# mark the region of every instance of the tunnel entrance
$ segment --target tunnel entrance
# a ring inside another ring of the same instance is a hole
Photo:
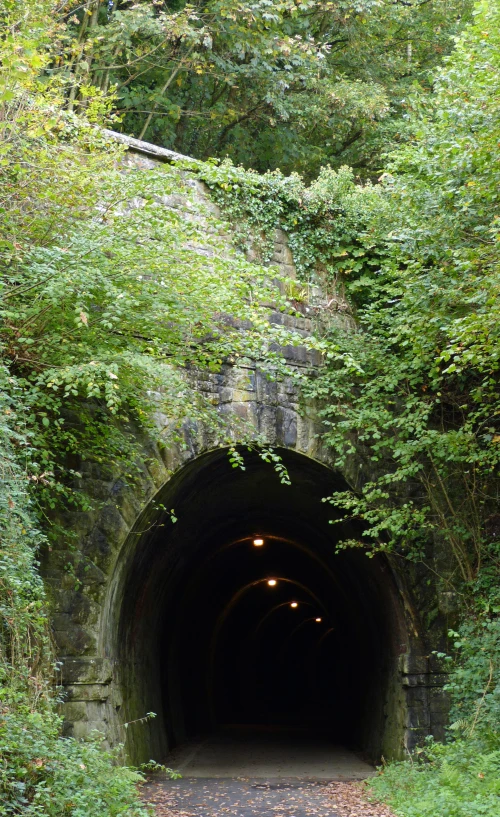
[[[122,575],[122,591],[114,593],[121,611],[117,631],[124,713],[130,722],[152,711],[157,717],[130,725],[127,736],[131,757],[162,760],[169,749],[220,728],[271,730],[294,734],[319,734],[336,743],[362,750],[374,761],[401,742],[402,716],[401,692],[396,680],[398,656],[407,648],[401,600],[392,571],[383,557],[368,559],[361,550],[351,549],[335,554],[335,543],[342,538],[358,538],[361,532],[353,523],[331,524],[333,510],[320,499],[347,486],[331,469],[303,455],[281,450],[292,484],[283,486],[273,468],[254,452],[245,452],[245,470],[232,468],[225,450],[217,450],[190,462],[171,480],[140,520]],[[173,508],[178,521],[173,525],[168,513]]]

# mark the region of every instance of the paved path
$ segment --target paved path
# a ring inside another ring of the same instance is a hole
[[[173,753],[167,760],[167,765],[179,771],[186,778],[223,778],[280,779],[298,778],[304,780],[360,780],[369,777],[374,771],[373,767],[345,748],[337,746],[323,736],[310,736],[304,733],[288,731],[231,729],[214,735],[203,741],[189,744]]]
[[[354,811],[337,808],[338,801],[332,793],[332,781],[344,781],[333,785],[350,786],[345,781],[362,780],[374,773],[373,767],[348,750],[334,745],[325,737],[312,737],[299,733],[268,731],[230,730],[181,748],[167,758],[167,765],[179,771],[183,776],[181,780],[170,781],[158,776],[144,788],[145,799],[155,805],[157,817],[301,817],[343,817],[354,814],[364,817],[375,817],[375,811],[360,809],[356,803]]]
[[[320,789],[324,789],[325,784],[292,780],[240,780],[222,779],[184,778],[181,780],[152,784],[150,791],[145,791],[146,799],[158,806],[159,817],[213,817],[282,817],[340,817],[337,811],[333,811],[328,797]]]

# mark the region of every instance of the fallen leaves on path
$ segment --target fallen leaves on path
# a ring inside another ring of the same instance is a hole
[[[179,781],[172,785],[162,781],[152,782],[145,786],[142,793],[144,801],[154,808],[155,817],[223,817],[227,815],[242,817],[254,815],[274,817],[396,817],[387,805],[369,802],[365,785],[359,782],[301,783],[297,781],[289,787],[240,779],[229,781],[216,780],[197,782],[187,780]]]
[[[323,792],[329,799],[333,811],[340,817],[395,817],[394,813],[387,805],[370,803],[367,797],[365,784],[357,782],[335,782],[329,784],[323,788]]]

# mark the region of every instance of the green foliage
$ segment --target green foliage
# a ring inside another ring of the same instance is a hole
[[[454,656],[442,656],[450,676],[447,687],[452,699],[450,743],[430,743],[406,762],[387,766],[373,784],[374,795],[390,803],[400,817],[499,815],[500,719],[499,669],[500,665],[498,517],[498,321],[496,316],[498,280],[498,168],[490,158],[498,152],[498,65],[500,21],[497,9],[482,5],[448,63],[438,76],[433,102],[414,96],[413,143],[393,156],[391,169],[378,187],[357,187],[348,169],[324,170],[309,188],[297,175],[287,178],[278,172],[261,176],[224,163],[203,173],[221,206],[239,226],[235,239],[247,250],[256,247],[265,260],[272,250],[266,239],[276,222],[287,232],[303,282],[323,281],[335,306],[346,292],[352,311],[350,333],[337,320],[322,338],[326,367],[303,387],[307,395],[319,402],[327,429],[324,439],[337,455],[337,466],[351,477],[354,490],[326,500],[365,523],[365,538],[341,543],[341,547],[363,547],[369,555],[380,549],[425,562],[432,540],[448,569],[440,579],[461,591],[464,607],[459,632],[450,632]]]
[[[497,202],[498,168],[487,160],[499,139],[498,94],[498,9],[479,8],[476,24],[468,29],[446,67],[438,76],[432,105],[416,100],[421,109],[414,122],[416,140],[396,154],[380,194],[387,204],[360,221],[361,241],[369,237],[381,262],[344,275],[346,292],[357,309],[359,331],[347,335],[333,331],[327,355],[331,365],[312,385],[309,394],[325,400],[324,418],[329,427],[326,439],[337,453],[337,466],[347,468],[355,457],[362,462],[356,493],[336,494],[330,501],[367,522],[366,539],[377,549],[397,548],[419,560],[425,555],[425,542],[433,538],[453,553],[455,568],[448,577],[471,581],[492,552],[498,487],[499,439],[497,420],[500,409],[498,398],[498,321],[496,317],[498,277]]]
[[[470,12],[470,0],[380,3],[369,0],[279,0],[212,0],[192,3],[145,0],[136,3],[87,0],[82,3],[67,2],[61,11],[54,5],[54,22],[46,74],[63,90],[67,109],[87,115],[113,88],[124,131],[199,158],[227,155],[236,163],[263,171],[280,167],[287,173],[296,170],[311,178],[325,165],[353,164],[364,176],[377,172],[387,145],[405,139],[409,94],[417,84],[429,90],[428,74],[452,48],[452,37],[460,31]]]
[[[17,392],[15,379],[10,377],[3,366],[0,370],[0,468],[1,480],[0,503],[0,613],[0,682],[1,686],[34,685],[33,694],[42,694],[39,684],[40,673],[47,668],[46,652],[49,646],[44,606],[45,599],[42,581],[37,572],[36,551],[44,542],[44,537],[34,521],[28,495],[26,475],[17,464],[14,452],[16,447],[27,448],[27,440],[19,429],[13,403]]]
[[[227,159],[218,166],[212,163],[199,166],[198,172],[211,189],[215,199],[233,225],[235,242],[241,249],[255,254],[264,264],[270,261],[274,245],[274,232],[278,224],[286,233],[300,280],[299,284],[319,284],[332,294],[345,274],[362,273],[366,265],[375,267],[379,262],[379,254],[385,250],[376,245],[366,226],[371,214],[388,208],[377,187],[357,185],[352,170],[345,166],[336,171],[330,167],[322,168],[316,180],[308,185],[300,175],[284,176],[279,170],[262,174],[235,166]]]
[[[52,509],[60,497],[75,498],[81,464],[87,460],[133,463],[137,427],[153,432],[153,418],[162,415],[164,427],[172,437],[187,416],[213,427],[224,439],[228,434],[222,416],[189,385],[184,371],[193,366],[215,371],[227,360],[258,358],[275,369],[281,365],[280,356],[271,350],[279,341],[298,342],[280,327],[269,328],[265,303],[280,302],[280,295],[267,279],[267,271],[247,262],[221,239],[227,228],[199,198],[191,177],[167,166],[145,172],[131,167],[115,167],[121,152],[105,141],[85,121],[63,120],[57,134],[40,135],[36,128],[44,111],[36,108],[21,112],[5,135],[10,161],[1,189],[6,237],[0,250],[3,263],[0,338],[24,408],[23,420],[32,446],[26,454],[30,479],[39,486],[37,496]]]
[[[389,803],[398,817],[486,817],[498,817],[500,813],[500,749],[491,750],[472,741],[458,740],[448,745],[430,743],[414,760],[391,764],[372,782],[371,789],[377,798]]]
[[[455,655],[445,659],[450,676],[447,686],[452,702],[449,744],[439,744],[430,740],[408,760],[383,767],[370,786],[375,797],[389,803],[400,817],[430,817],[437,814],[447,817],[475,817],[481,815],[495,816],[500,814],[500,735],[499,731],[500,699],[500,620],[477,606],[465,619],[458,632],[451,631]]]
[[[126,444],[118,424],[141,423],[151,427],[152,414],[159,411],[177,427],[187,415],[222,427],[221,419],[190,388],[181,370],[187,366],[218,367],[229,357],[266,356],[274,336],[263,337],[259,331],[239,332],[234,321],[252,320],[257,331],[266,319],[256,297],[267,291],[263,273],[237,255],[228,256],[220,250],[221,225],[207,212],[195,220],[198,206],[187,181],[184,186],[177,172],[162,169],[148,172],[147,186],[142,172],[111,172],[108,178],[101,176],[100,207],[105,216],[66,231],[63,245],[37,246],[12,266],[5,287],[3,340],[11,355],[24,392],[26,415],[37,453],[32,470],[38,479],[56,475],[64,452],[84,460],[91,456],[99,461],[117,455]],[[168,206],[168,197],[185,193],[193,220]],[[118,423],[105,425],[104,418],[110,414]],[[133,206],[118,206],[123,201],[133,201]],[[145,381],[150,384],[147,392],[142,388]],[[231,263],[231,279],[226,273]]]
[[[353,477],[353,491],[335,495],[328,500],[365,523],[365,539],[340,545],[365,547],[369,552],[394,549],[411,558],[424,560],[430,540],[453,555],[445,581],[473,581],[482,566],[495,564],[493,554],[498,486],[498,348],[495,292],[498,285],[498,247],[496,222],[497,168],[487,160],[498,140],[498,22],[493,11],[483,10],[481,22],[467,31],[445,69],[438,74],[433,102],[419,95],[412,99],[414,141],[393,156],[391,170],[378,186],[359,186],[349,168],[324,169],[309,187],[297,173],[286,178],[279,170],[262,175],[233,166],[230,162],[200,166],[199,171],[230,220],[237,225],[235,240],[243,248],[269,261],[275,224],[286,230],[302,283],[321,283],[333,310],[346,311],[345,295],[351,307],[350,327],[357,330],[345,333],[345,322],[324,311],[322,348],[327,366],[304,386],[305,394],[320,403],[327,431],[323,439],[336,452],[336,466]]]
[[[481,736],[483,740],[497,747],[500,743],[499,729],[500,717],[500,622],[497,609],[495,617],[484,615],[466,617],[462,623],[458,633],[451,632],[450,636],[455,638],[454,644],[457,654],[453,671],[447,687],[452,697],[451,726],[452,733],[469,737]]]
[[[364,522],[365,537],[341,544],[426,559],[429,542],[453,558],[444,580],[481,599],[454,636],[456,654],[449,662],[455,740],[445,747],[431,744],[408,764],[390,766],[373,785],[405,817],[493,815],[498,812],[498,611],[498,414],[498,172],[500,19],[497,7],[483,4],[434,83],[433,97],[412,85],[439,59],[467,6],[437,2],[417,4],[243,3],[109,5],[91,0],[56,17],[52,3],[27,2],[24,19],[17,19],[18,3],[0,0],[6,34],[0,42],[1,283],[1,432],[0,679],[3,688],[0,727],[0,786],[3,814],[139,814],[135,792],[138,775],[113,763],[96,740],[84,743],[62,739],[51,690],[51,661],[43,590],[36,568],[36,553],[46,540],[36,520],[69,502],[83,503],[80,476],[85,463],[119,464],[133,480],[136,436],[158,439],[157,419],[174,438],[185,417],[210,425],[230,448],[231,465],[245,468],[236,440],[248,443],[244,428],[229,431],[214,408],[191,389],[185,374],[190,367],[217,372],[224,363],[256,357],[275,375],[283,361],[274,349],[285,342],[304,342],[267,323],[267,303],[292,312],[295,305],[322,314],[314,346],[324,352],[324,369],[304,383],[304,394],[320,405],[328,443],[354,490],[326,499]],[[196,156],[227,152],[239,163],[307,170],[314,182],[276,170],[261,175],[226,162],[194,163],[144,172],[122,161],[122,151],[97,131],[118,98],[128,128]],[[281,297],[268,280],[272,241],[276,226],[286,230],[300,279],[283,281]],[[378,164],[381,145],[399,139],[409,143],[395,154],[379,185],[361,185],[342,160],[346,155],[369,172]],[[194,193],[193,178],[205,180],[227,220],[222,222]],[[262,262],[262,268],[223,248],[230,221],[236,245]],[[322,284],[329,307],[307,304],[311,285]],[[275,451],[261,451],[286,484],[288,475]],[[187,201],[188,219],[179,212],[179,193]]]
[[[121,815],[146,815],[139,802],[135,786],[143,779],[137,772],[117,764],[117,755],[102,751],[99,735],[84,743],[60,737],[61,722],[55,711],[56,703],[53,691],[53,666],[43,585],[37,570],[36,554],[45,539],[37,524],[28,492],[28,473],[17,464],[30,450],[31,442],[23,432],[22,417],[15,410],[16,397],[23,392],[4,367],[0,371],[0,650],[0,816],[58,817],[94,814],[103,817],[117,817]]]
[[[27,706],[20,695],[14,696],[10,690],[9,695],[2,700],[0,730],[0,815],[24,815],[28,817],[62,817],[66,815],[81,817],[91,814],[97,817],[145,816],[149,813],[140,803],[136,788],[143,779],[141,774],[128,767],[119,765],[117,752],[107,752],[102,749],[102,737],[97,733],[86,741],[79,741],[60,737],[61,720],[50,709],[42,710]]]
[[[173,434],[184,416],[210,424],[224,437],[225,426],[211,405],[195,396],[184,374],[189,365],[216,371],[229,356],[259,356],[278,369],[281,359],[269,348],[281,333],[262,335],[266,313],[261,300],[280,297],[266,280],[266,271],[245,262],[241,255],[221,249],[220,233],[227,229],[195,195],[192,179],[168,168],[146,173],[117,163],[123,153],[93,127],[94,112],[86,106],[87,118],[61,111],[57,82],[44,85],[38,74],[47,61],[51,5],[28,3],[22,21],[13,20],[17,4],[2,4],[0,13],[12,22],[9,35],[0,41],[0,60],[3,66],[0,103],[0,200],[2,223],[0,296],[0,475],[0,815],[143,815],[135,787],[142,776],[118,763],[117,754],[102,751],[100,736],[84,742],[63,738],[54,690],[54,669],[43,586],[37,571],[37,556],[51,532],[46,515],[66,502],[89,503],[80,490],[79,466],[84,462],[117,462],[134,478],[134,440],[139,432],[153,436],[153,414],[160,415]],[[184,219],[178,209],[179,193],[185,197],[188,214]],[[255,328],[243,333],[237,327],[252,320]]]
[[[498,276],[498,167],[490,160],[497,152],[500,125],[498,99],[500,18],[498,6],[482,3],[438,79],[432,105],[421,106],[415,122],[415,142],[396,155],[386,189],[394,205],[392,266],[385,265],[370,303],[355,281],[353,292],[360,305],[361,337],[371,340],[369,353],[354,342],[352,353],[359,373],[347,409],[344,349],[335,358],[341,376],[329,375],[340,401],[336,408],[352,440],[337,447],[344,459],[362,443],[368,459],[379,464],[377,479],[361,485],[361,493],[332,497],[332,502],[365,519],[380,548],[397,547],[417,558],[425,553],[425,536],[430,534],[450,547],[461,576],[466,580],[462,620],[457,632],[450,631],[454,655],[440,655],[451,674],[447,686],[452,702],[449,744],[429,744],[404,763],[388,765],[373,782],[373,791],[403,817],[499,815],[500,743],[500,630],[498,524],[498,338],[497,302]]]
[[[463,620],[458,632],[449,631],[454,654],[450,656],[440,655],[449,674],[449,680],[446,686],[451,698],[451,723],[449,731],[450,741],[443,745],[430,740],[408,760],[383,766],[369,786],[375,797],[389,803],[400,817],[432,817],[437,814],[444,817],[475,817],[481,815],[495,816],[500,814],[500,626],[497,583],[487,593],[484,588]]]

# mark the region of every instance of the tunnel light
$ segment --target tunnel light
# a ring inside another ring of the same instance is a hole
[[[268,586],[274,587],[275,585],[276,587],[277,581],[274,579],[269,579],[267,582]]]
[[[289,605],[293,608],[297,608],[298,607],[298,603],[297,602],[293,602]]]
[[[255,538],[253,541],[253,545],[257,547],[263,546],[264,542],[265,541],[261,538]]]
[[[316,622],[321,623],[322,619],[321,617],[316,617],[315,620]]]

